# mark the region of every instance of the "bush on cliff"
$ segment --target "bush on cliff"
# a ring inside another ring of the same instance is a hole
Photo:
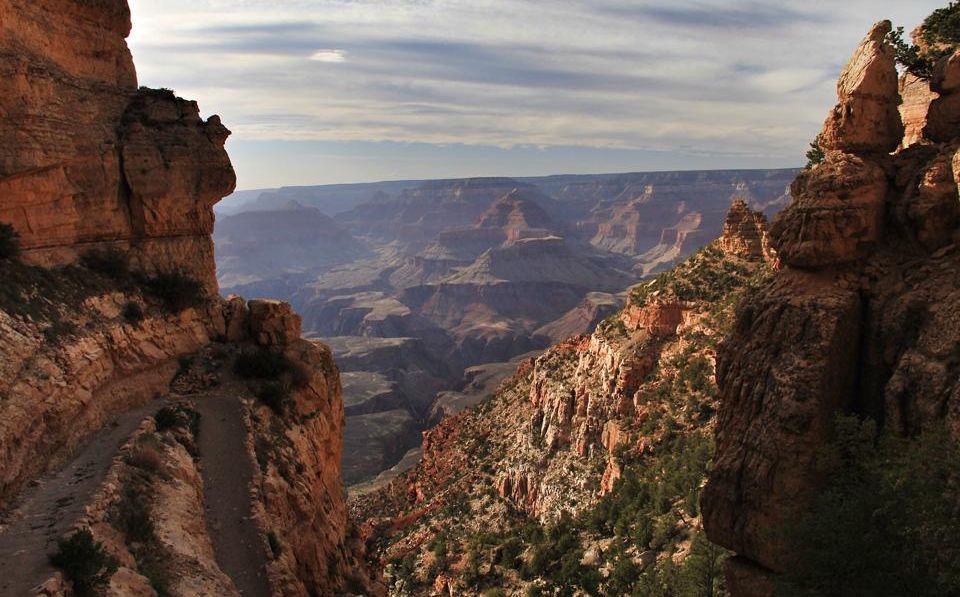
[[[806,152],[807,163],[805,168],[809,169],[824,162],[826,155],[819,143],[820,141],[819,136],[814,141],[810,143],[810,149]]]
[[[950,55],[960,47],[960,2],[950,2],[947,6],[936,10],[924,20],[922,27],[922,34],[923,47],[915,43],[911,44],[906,41],[903,27],[898,27],[888,35],[888,40],[894,48],[897,61],[902,67],[919,78],[928,80],[932,77],[935,64],[942,58]]]
[[[91,597],[98,594],[99,590],[106,585],[117,568],[117,561],[106,553],[101,543],[95,541],[90,529],[82,529],[73,533],[70,537],[59,541],[57,551],[49,556],[50,563],[63,571],[64,575],[72,584],[76,597]]]
[[[181,271],[175,270],[174,271],[162,272],[148,278],[144,282],[145,289],[152,295],[160,300],[170,313],[179,313],[188,308],[197,306],[204,300],[206,293],[203,285],[197,280]]]
[[[83,267],[117,281],[126,281],[130,279],[131,274],[128,256],[121,250],[114,247],[90,249],[82,253],[80,257],[80,263]]]
[[[236,357],[234,364],[234,371],[240,378],[273,381],[288,380],[294,387],[301,387],[307,383],[306,376],[302,369],[281,352],[274,351],[263,348],[245,349]]]
[[[5,223],[0,223],[0,260],[8,260],[17,258],[20,253],[20,243],[19,236],[13,226]]]
[[[829,484],[812,495],[810,508],[782,530],[782,536],[793,558],[776,594],[788,597],[813,595],[824,596],[923,596],[960,595],[960,446],[943,429],[926,431],[915,439],[895,438],[885,434],[877,435],[875,422],[843,416],[837,420],[837,439],[820,455],[821,472]]]

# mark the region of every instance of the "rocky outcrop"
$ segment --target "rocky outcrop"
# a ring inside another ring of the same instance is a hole
[[[72,262],[84,249],[106,245],[127,250],[136,264],[147,270],[184,270],[204,282],[211,291],[217,290],[212,245],[213,205],[234,188],[235,176],[223,146],[229,133],[216,116],[202,121],[196,103],[176,98],[171,91],[138,90],[135,70],[125,40],[131,26],[126,0],[98,0],[94,2],[5,0],[0,6],[0,99],[0,221],[13,224],[20,236],[27,261],[48,265]]]
[[[899,90],[902,100],[900,111],[904,127],[904,137],[902,143],[903,148],[908,147],[920,141],[924,135],[930,103],[937,98],[937,94],[931,90],[929,82],[910,73],[905,73],[900,77]]]
[[[933,76],[930,82],[930,89],[940,95],[929,104],[924,132],[924,136],[932,141],[940,143],[949,142],[960,136],[960,50],[953,54],[938,61],[934,68]]]
[[[348,539],[349,528],[340,472],[343,429],[343,405],[338,372],[328,348],[318,343],[298,339],[277,347],[308,374],[308,380],[294,392],[286,415],[280,416],[264,406],[255,408],[249,421],[252,433],[250,454],[260,465],[254,492],[259,512],[256,516],[266,535],[272,533],[279,545],[268,569],[274,595],[304,596],[341,590],[349,584],[359,590],[370,584],[357,560],[360,545],[351,545]]]
[[[770,260],[774,259],[775,253],[770,246],[766,218],[763,213],[751,210],[743,200],[737,199],[732,203],[727,215],[719,241],[720,248],[728,254],[735,255],[748,259]]]
[[[903,139],[903,128],[898,108],[900,101],[894,49],[884,40],[893,28],[889,21],[882,21],[873,26],[842,71],[837,85],[838,103],[830,114],[818,139],[821,147],[826,150],[871,153],[887,153],[894,150]]]
[[[155,394],[165,392],[178,366],[177,357],[191,353],[207,343],[216,332],[212,317],[205,310],[191,309],[176,316],[152,313],[138,323],[126,322],[121,315],[124,306],[138,299],[118,293],[88,298],[85,304],[54,324],[38,325],[0,310],[0,393],[6,398],[0,402],[0,500],[6,500],[18,491],[26,482],[58,462],[89,434],[103,426],[113,415],[152,399]],[[52,342],[51,326],[73,330],[90,326],[93,330],[85,333],[68,333]]]
[[[927,121],[924,138],[893,139],[902,131],[897,119],[886,116],[898,99],[888,93],[895,68],[878,35],[889,28],[882,23],[871,32],[845,70],[839,87],[841,108],[829,117],[820,139],[831,139],[825,162],[802,173],[793,185],[794,202],[775,219],[770,235],[783,267],[774,280],[744,298],[733,331],[719,351],[717,373],[722,406],[717,425],[715,466],[702,498],[705,527],[711,540],[736,552],[727,569],[728,585],[736,596],[772,595],[771,575],[790,566],[790,556],[776,539],[776,530],[800,510],[819,485],[816,463],[820,448],[832,438],[834,417],[840,412],[872,417],[893,433],[911,434],[932,424],[945,423],[955,434],[960,428],[960,366],[955,350],[960,343],[960,283],[954,273],[960,268],[957,185],[960,139],[952,123],[959,115],[949,96],[953,89],[950,59],[939,62],[936,89],[945,94],[932,102],[926,116],[913,115],[911,122]],[[852,72],[860,72],[861,88],[875,89],[866,100],[850,93]],[[899,144],[907,147],[892,155],[885,153]]]
[[[810,268],[847,263],[862,257],[873,248],[881,235],[884,224],[886,191],[888,184],[886,175],[879,163],[860,156],[839,152],[831,152],[823,164],[800,174],[791,187],[794,197],[791,209],[775,220],[771,229],[773,244],[782,263],[801,268]]]

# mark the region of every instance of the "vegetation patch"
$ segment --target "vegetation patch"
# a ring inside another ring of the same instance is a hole
[[[154,416],[158,432],[183,430],[188,432],[195,438],[199,433],[200,413],[190,407],[183,405],[178,405],[174,406],[167,406],[160,409]]]
[[[700,302],[715,303],[728,299],[736,292],[747,286],[756,279],[766,276],[770,270],[767,266],[752,267],[738,259],[728,256],[714,243],[702,249],[690,258],[669,271],[659,275],[651,281],[634,287],[629,294],[629,304],[642,307],[652,300],[676,300],[686,302]]]
[[[805,168],[810,169],[824,162],[826,158],[826,154],[820,145],[820,137],[818,136],[814,141],[810,143],[810,147],[806,154],[807,162]]]
[[[150,277],[145,278],[143,282],[144,289],[151,295],[160,300],[166,310],[171,313],[179,313],[188,308],[199,306],[206,299],[206,291],[204,287],[198,280],[179,270],[162,272]]]
[[[109,582],[110,578],[117,569],[118,565],[117,561],[107,553],[101,543],[95,541],[89,528],[75,531],[70,537],[58,541],[58,550],[49,556],[50,563],[61,570],[70,582],[77,597],[95,597]]]
[[[923,596],[960,595],[960,446],[945,429],[931,429],[914,438],[902,438],[879,432],[874,422],[841,415],[836,421],[836,440],[824,449],[817,461],[827,485],[809,496],[810,508],[793,519],[781,532],[793,558],[777,589],[784,597],[868,595],[879,597],[910,595]]]
[[[138,302],[130,301],[125,303],[121,311],[121,316],[128,324],[136,325],[140,323],[144,320],[145,316],[144,311]]]
[[[234,363],[234,371],[238,377],[252,381],[252,391],[256,397],[278,415],[285,415],[291,403],[291,394],[294,389],[305,386],[309,381],[308,373],[281,352],[260,348],[247,348],[238,354]]]
[[[79,260],[81,265],[89,270],[119,282],[127,282],[131,280],[132,274],[127,253],[115,247],[88,249],[82,253]]]
[[[922,27],[921,40],[913,40],[914,43],[907,43],[903,27],[898,27],[888,35],[888,40],[894,47],[898,64],[912,74],[922,79],[929,80],[933,75],[935,66],[938,61],[953,54],[960,46],[960,2],[950,2],[947,6],[936,10],[924,20]],[[923,44],[915,43],[919,41]]]
[[[20,241],[19,235],[13,226],[9,224],[0,222],[0,260],[12,260],[18,258],[21,252]]]

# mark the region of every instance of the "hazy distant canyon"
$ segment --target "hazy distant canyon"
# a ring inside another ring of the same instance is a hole
[[[789,186],[798,170],[701,171],[396,182],[287,188],[241,192],[221,203],[214,236],[221,293],[288,299],[303,317],[303,333],[329,342],[342,369],[347,419],[343,476],[348,484],[367,480],[401,460],[406,450],[419,445],[419,432],[444,414],[463,409],[487,393],[513,369],[504,363],[590,329],[621,306],[624,291],[645,276],[666,269],[720,235],[727,209],[736,197],[771,217],[790,201]]]

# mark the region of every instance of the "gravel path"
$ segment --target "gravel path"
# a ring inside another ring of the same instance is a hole
[[[93,497],[104,481],[115,455],[144,419],[154,414],[163,405],[163,401],[153,401],[120,415],[81,445],[61,468],[45,475],[31,484],[15,501],[11,509],[0,515],[0,596],[28,596],[31,589],[48,579],[55,571],[47,561],[48,554],[55,549],[57,541],[80,518],[84,507]]]
[[[196,400],[196,407],[201,415],[198,442],[204,487],[207,524],[218,565],[233,581],[240,593],[246,597],[266,597],[270,595],[266,572],[266,552],[260,532],[251,516],[250,487],[254,470],[246,449],[246,431],[243,421],[238,392],[229,392],[225,388]]]

